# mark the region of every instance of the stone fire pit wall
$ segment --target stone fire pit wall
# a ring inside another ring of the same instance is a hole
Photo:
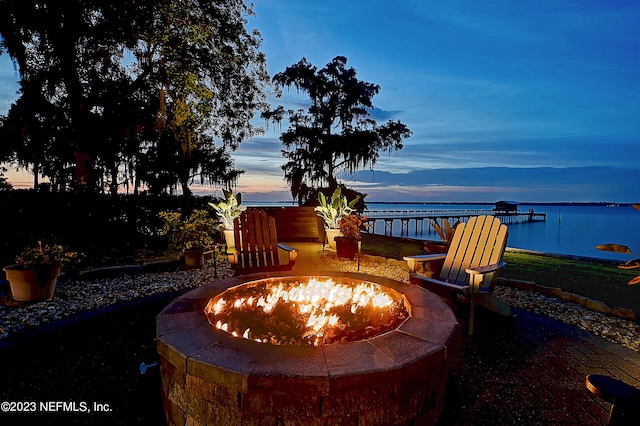
[[[409,303],[410,317],[396,330],[362,341],[318,347],[276,346],[235,338],[209,324],[203,311],[210,298],[231,287],[260,279],[276,279],[287,274],[252,274],[207,284],[172,301],[157,317],[157,348],[160,356],[163,404],[169,425],[247,424],[252,425],[301,424],[305,425],[378,424],[434,424],[443,411],[445,385],[447,377],[447,347],[458,331],[458,323],[450,308],[437,296],[419,287],[373,276],[347,273],[332,273],[331,277],[344,277],[377,283],[403,293]]]

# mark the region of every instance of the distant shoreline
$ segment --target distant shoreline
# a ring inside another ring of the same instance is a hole
[[[597,202],[515,202],[515,204],[522,205],[533,205],[556,206],[594,206],[603,207],[614,205],[617,207],[629,207],[632,203]],[[366,201],[367,204],[396,204],[419,205],[495,205],[497,202],[399,202],[377,201]]]
[[[522,205],[558,206],[584,206],[605,207],[609,206],[622,207],[629,207],[635,203],[629,202],[547,202],[514,202],[515,204]],[[453,202],[449,201],[444,202],[395,201],[376,201],[366,200],[365,204],[378,204],[391,205],[395,204],[416,205],[495,205],[497,202]],[[258,205],[259,203],[271,204],[284,204],[297,206],[295,202],[289,201],[254,201],[248,200],[244,202]]]

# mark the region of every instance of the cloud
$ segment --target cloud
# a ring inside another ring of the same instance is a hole
[[[640,185],[640,170],[608,167],[554,168],[549,167],[531,168],[487,167],[479,168],[414,170],[406,173],[392,173],[384,171],[362,171],[353,176],[343,177],[342,181],[347,185],[368,194],[367,201],[372,202],[379,201],[456,202],[493,202],[500,199],[510,199],[522,202],[578,202],[582,201],[619,202],[638,202],[637,196]],[[282,174],[267,174],[263,171],[251,169],[240,178],[239,189],[253,200],[268,201],[292,199]]]
[[[414,170],[404,174],[366,171],[344,179],[347,184],[360,189],[369,195],[368,201],[387,201],[390,196],[392,200],[419,201],[493,201],[499,199],[510,199],[533,202],[548,201],[597,201],[636,202],[637,190],[640,185],[640,169],[620,169],[608,167],[556,168],[522,168],[490,167],[483,168]]]
[[[383,124],[388,121],[396,118],[402,115],[402,111],[384,110],[374,107],[374,109],[370,111],[370,117],[378,122],[378,124]]]

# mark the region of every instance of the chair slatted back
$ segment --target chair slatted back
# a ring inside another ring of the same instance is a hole
[[[468,268],[490,265],[500,262],[507,244],[508,232],[507,226],[500,223],[499,219],[493,216],[479,216],[471,218],[467,223],[458,224],[440,274],[439,279],[446,282],[469,286],[469,275],[464,271]],[[480,287],[490,288],[496,276],[496,273],[487,273]]]
[[[264,210],[256,209],[246,209],[239,217],[235,219],[234,235],[236,248],[240,248],[240,253],[238,260],[237,269],[248,270],[267,270],[272,267],[279,265],[279,257],[275,222],[275,218],[268,216]]]

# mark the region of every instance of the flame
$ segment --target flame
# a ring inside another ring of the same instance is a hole
[[[218,315],[230,306],[237,310],[259,308],[265,313],[271,313],[279,303],[287,303],[295,309],[296,313],[305,317],[307,330],[304,336],[315,336],[314,345],[320,345],[328,327],[338,327],[345,322],[333,310],[337,307],[346,307],[355,315],[360,308],[371,307],[382,309],[393,305],[394,299],[374,284],[364,282],[356,285],[336,283],[332,279],[322,280],[311,277],[307,283],[299,283],[293,286],[286,286],[281,282],[277,285],[271,285],[268,294],[263,294],[258,297],[242,297],[228,301],[221,297],[214,303],[209,303],[206,310],[207,315]],[[229,332],[234,336],[261,341],[251,337],[251,328],[246,328],[242,334],[241,330]],[[214,327],[226,331],[231,326],[218,320]]]

